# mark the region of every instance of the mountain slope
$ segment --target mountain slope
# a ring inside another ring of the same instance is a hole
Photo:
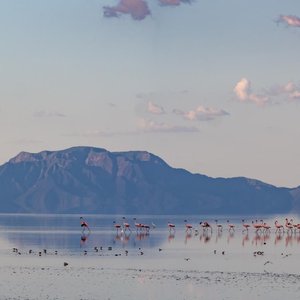
[[[61,151],[45,151],[35,154],[22,152],[0,167],[0,212],[33,212],[56,213],[84,213],[179,214],[224,214],[286,213],[300,207],[299,193],[296,189],[278,188],[259,181],[245,178],[211,178],[198,174],[192,174],[186,170],[172,168],[157,156],[144,151],[116,152],[110,152],[104,149],[89,147],[74,147]]]

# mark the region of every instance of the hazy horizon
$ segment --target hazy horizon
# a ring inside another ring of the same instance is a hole
[[[213,177],[235,177],[242,176],[259,180],[276,186],[295,187],[300,185],[299,155],[300,151],[300,123],[299,119],[300,99],[299,53],[300,45],[300,2],[295,0],[278,1],[238,0],[227,1],[175,0],[84,0],[48,1],[44,0],[16,1],[6,1],[0,2],[0,30],[2,38],[0,80],[1,78],[0,103],[1,165],[22,151],[33,152],[60,150],[79,145],[98,147],[113,151],[146,150],[160,157],[173,167]]]

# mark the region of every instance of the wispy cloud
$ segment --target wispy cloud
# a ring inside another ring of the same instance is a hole
[[[62,113],[54,111],[50,112],[49,112],[42,110],[40,111],[38,111],[33,114],[34,117],[43,118],[60,117],[66,117],[66,115]]]
[[[300,27],[300,18],[294,15],[281,15],[277,18],[276,22],[278,23],[282,23],[289,27]]]
[[[153,103],[154,102],[149,101],[147,105],[147,110],[149,113],[158,115],[165,114],[165,111],[163,107]]]
[[[241,102],[253,102],[258,105],[261,106],[268,104],[277,104],[280,102],[289,102],[300,99],[300,84],[297,84],[291,81],[285,84],[279,85],[278,84],[270,88],[265,88],[263,93],[259,95],[252,92],[251,87],[251,83],[247,78],[242,78],[236,85],[234,88],[234,92],[237,98]]]
[[[186,133],[199,132],[199,129],[195,127],[171,125],[164,122],[156,122],[152,120],[150,120],[140,119],[138,125],[139,130],[143,132],[150,133],[160,133],[158,132],[165,133]]]
[[[178,109],[174,109],[173,111],[176,115],[180,115],[184,117],[186,119],[192,121],[208,121],[213,120],[220,117],[229,115],[229,113],[224,110],[201,106],[200,104],[195,110],[191,110],[186,112]]]
[[[284,85],[278,85],[269,90],[269,94],[274,97],[282,96],[282,95],[287,97],[288,100],[291,100],[300,99],[300,85],[295,84],[295,83],[291,81]]]
[[[192,3],[193,0],[159,0],[159,3],[164,6],[177,6],[181,4],[182,3],[188,3],[188,4]]]
[[[242,78],[236,85],[234,88],[234,93],[235,93],[238,100],[242,102],[253,102],[258,105],[260,106],[264,105],[268,102],[269,98],[267,95],[260,94],[256,94],[252,92],[251,84],[250,80],[246,79],[247,78]]]
[[[123,14],[128,14],[135,20],[142,20],[151,14],[150,10],[146,1],[142,0],[120,0],[118,4],[114,6],[104,6],[103,9],[105,18],[106,17],[119,17]]]

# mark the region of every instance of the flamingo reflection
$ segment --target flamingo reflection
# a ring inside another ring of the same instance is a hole
[[[205,242],[203,243],[207,243],[211,240],[212,234],[212,233],[208,231],[204,231],[204,232],[201,233],[203,234],[200,234],[199,240]]]
[[[274,244],[276,245],[282,241],[283,239],[284,233],[280,231],[276,232],[275,233],[275,237]]]
[[[234,238],[234,234],[235,234],[234,228],[230,230],[229,228],[227,239],[227,240],[228,245],[233,238]]]
[[[80,247],[82,247],[86,244],[90,234],[90,232],[87,233],[87,234],[83,232],[81,235],[80,240]]]
[[[249,235],[247,230],[247,233],[243,235],[242,244],[243,248],[245,245],[245,244],[249,242]]]
[[[192,234],[191,231],[186,231],[185,239],[185,243],[186,245],[188,241],[192,238]]]
[[[171,243],[175,238],[175,232],[170,232],[168,236],[168,242]]]

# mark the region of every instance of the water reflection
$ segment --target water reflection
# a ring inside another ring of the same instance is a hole
[[[185,250],[193,249],[211,251],[218,249],[218,253],[226,250],[226,253],[232,251],[250,251],[263,248],[272,251],[277,248],[279,252],[287,248],[300,253],[300,248],[296,247],[300,242],[300,225],[295,222],[295,218],[286,218],[285,223],[281,221],[285,218],[260,218],[250,221],[240,218],[226,218],[210,219],[202,218],[201,222],[196,216],[188,218],[189,222],[183,222],[181,216],[170,217],[144,216],[137,219],[132,217],[100,216],[90,216],[80,219],[81,229],[78,225],[78,216],[19,216],[13,216],[0,215],[0,240],[8,241],[1,245],[7,244],[20,249],[48,249],[64,249],[72,252],[80,252],[83,248],[88,251],[94,249],[112,247],[127,250],[131,248],[142,249],[147,248],[182,249],[183,246]],[[86,218],[90,225],[82,226],[83,222],[87,223]]]
[[[86,244],[90,234],[90,232],[87,233],[87,235],[84,231],[81,235],[80,240],[80,247],[82,247]]]

